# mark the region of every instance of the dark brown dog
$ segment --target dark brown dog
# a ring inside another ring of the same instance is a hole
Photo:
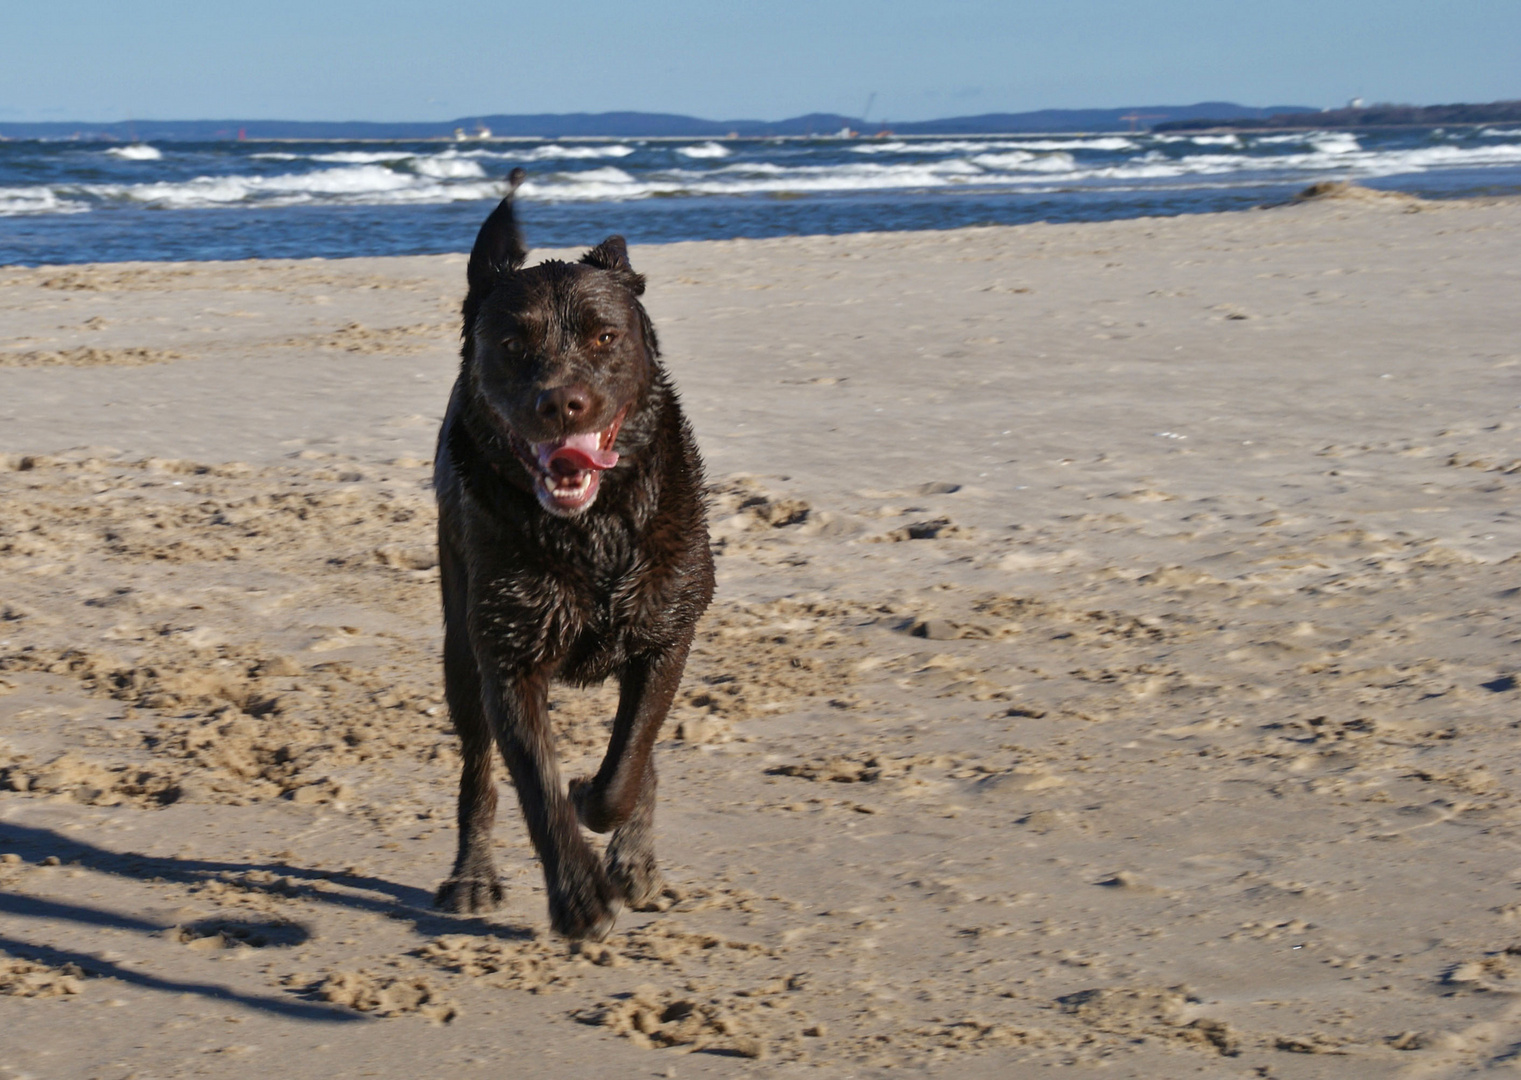
[[[553,260],[527,268],[510,193],[484,223],[469,259],[463,315],[462,363],[440,434],[435,469],[445,633],[445,692],[463,752],[457,859],[435,902],[447,911],[472,912],[494,909],[502,895],[489,840],[497,802],[491,764],[493,741],[504,759],[545,872],[551,926],[571,939],[604,937],[623,902],[638,906],[654,899],[662,886],[653,851],[654,745],[683,671],[694,629],[714,590],[700,457],[658,355],[656,334],[640,301],[645,280],[631,269],[622,237],[611,237],[572,264]],[[562,787],[547,708],[551,681],[587,686],[615,675],[621,696],[603,761],[595,776]],[[613,833],[601,860],[579,830]]]

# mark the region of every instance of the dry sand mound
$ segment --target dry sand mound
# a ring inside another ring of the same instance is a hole
[[[1346,181],[1327,181],[1316,182],[1294,195],[1294,202],[1309,202],[1326,200],[1343,201],[1366,204],[1399,206],[1411,212],[1436,207],[1440,205],[1402,192],[1377,190]]]

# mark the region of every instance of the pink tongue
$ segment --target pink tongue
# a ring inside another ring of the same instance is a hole
[[[558,474],[591,470],[604,470],[613,467],[619,461],[619,456],[615,451],[600,449],[600,443],[604,433],[596,431],[570,437],[562,443],[542,443],[535,446],[541,469]]]

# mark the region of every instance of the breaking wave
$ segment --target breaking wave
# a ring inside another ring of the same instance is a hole
[[[0,216],[10,216],[36,214],[57,214],[86,212],[91,208],[87,203],[61,199],[54,190],[45,186],[0,188]]]
[[[1091,137],[1059,139],[1008,139],[893,141],[866,143],[849,147],[852,152],[860,154],[920,154],[977,153],[992,150],[1083,150],[1096,152],[1134,150],[1140,148],[1140,144],[1128,138],[1120,137]]]
[[[124,146],[108,148],[105,152],[109,155],[125,160],[140,161],[154,161],[163,159],[162,151],[155,147],[145,144],[131,144]]]
[[[686,157],[696,159],[714,159],[730,157],[733,151],[717,143],[710,141],[699,145],[679,147],[675,149],[677,153]]]
[[[636,147],[622,144],[603,145],[552,144],[534,148],[521,153],[476,151],[481,155],[521,161],[567,160],[588,160],[602,158],[622,158],[636,153]]]
[[[420,173],[397,172],[379,165],[358,165],[303,174],[203,176],[180,182],[62,185],[49,189],[0,189],[0,213],[48,212],[51,208],[42,192],[69,209],[89,209],[91,204],[129,203],[163,209],[189,209],[241,205],[286,206],[307,204],[362,205],[464,201],[502,196],[506,185],[495,181],[461,183]],[[21,207],[9,206],[20,190]]]

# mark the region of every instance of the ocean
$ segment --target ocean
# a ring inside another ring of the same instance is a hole
[[[617,232],[635,243],[1098,220],[1230,210],[1283,201],[1311,182],[1337,178],[1437,199],[1521,192],[1521,126],[1481,128],[1240,134],[1109,134],[902,138],[527,140],[352,142],[249,141],[122,143],[32,140],[0,142],[0,264],[29,265],[94,261],[341,257],[466,251],[514,165],[530,172],[521,194],[527,241],[538,248],[585,245]]]

